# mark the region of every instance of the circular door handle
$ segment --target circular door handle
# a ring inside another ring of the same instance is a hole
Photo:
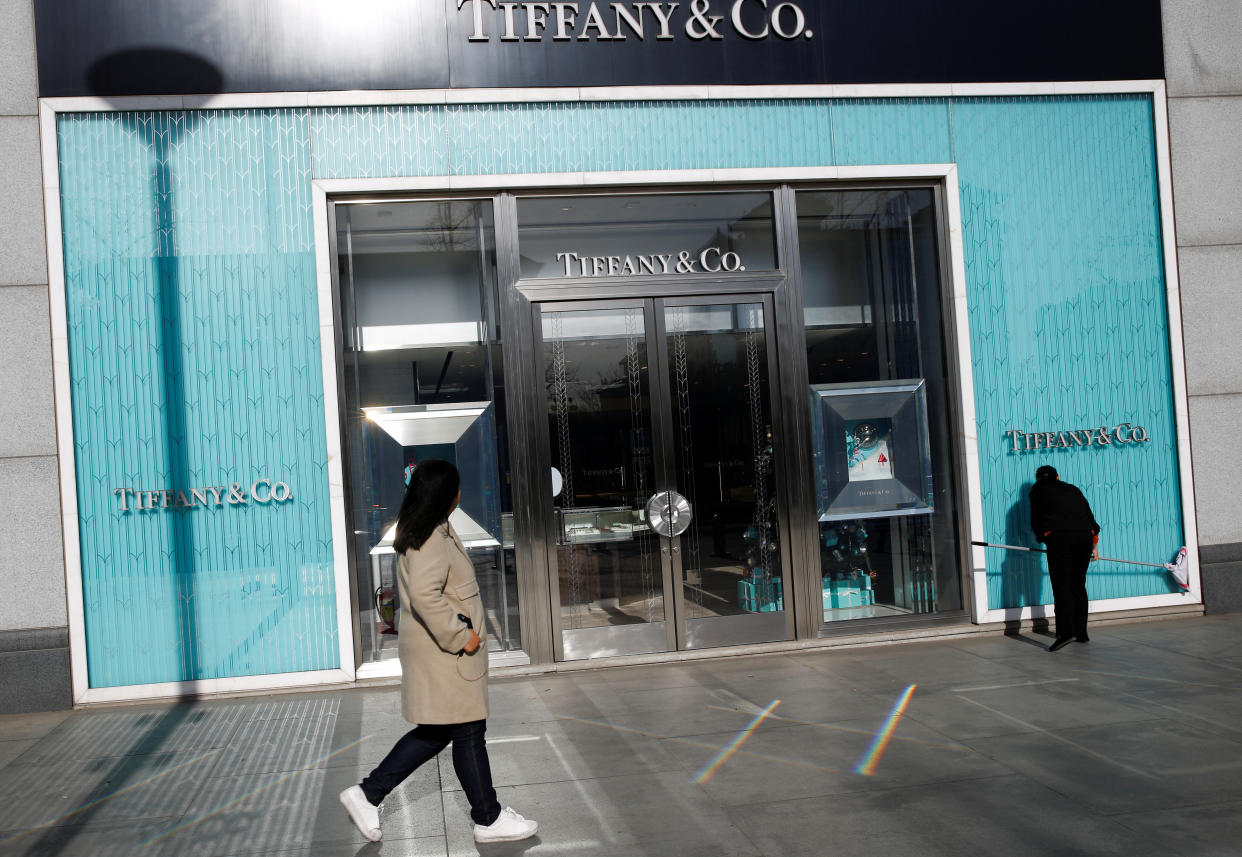
[[[682,495],[673,491],[665,491],[653,494],[646,504],[646,512],[647,520],[652,530],[661,536],[669,537],[681,535],[689,527],[693,514],[689,501]]]

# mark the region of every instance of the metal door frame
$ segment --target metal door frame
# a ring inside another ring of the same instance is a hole
[[[544,299],[532,299],[529,303],[533,350],[529,358],[537,379],[545,358],[542,320],[546,312],[559,312],[641,308],[647,351],[651,430],[656,444],[653,494],[676,489],[672,394],[670,387],[671,364],[664,313],[666,307],[759,304],[764,314],[765,356],[767,360],[768,401],[774,439],[781,448],[794,444],[785,438],[778,358],[776,300],[773,292],[753,289],[746,290],[736,288],[721,292],[686,294],[678,288],[647,290],[647,294],[601,299],[596,285],[588,298],[566,300],[563,288]],[[547,426],[548,402],[546,384],[540,383],[535,391],[539,425],[532,425],[529,448],[540,478],[533,486],[542,512],[537,530],[543,537],[544,576],[547,581],[553,652],[557,662],[565,661],[564,628],[560,599],[560,574],[554,508],[550,493],[551,445]],[[664,618],[667,653],[689,649],[683,580],[682,537],[657,537],[664,590]],[[776,451],[773,456],[773,488],[785,607],[782,640],[794,639],[795,629],[793,556],[785,474],[787,456]],[[761,641],[723,639],[715,645],[742,644]]]

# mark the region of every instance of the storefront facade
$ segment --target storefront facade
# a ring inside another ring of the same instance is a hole
[[[124,87],[108,97],[67,94],[42,99],[57,414],[74,697],[77,703],[360,680],[396,674],[392,526],[409,470],[427,456],[454,459],[465,477],[455,525],[475,557],[495,665],[606,663],[608,658],[739,651],[736,647],[1046,616],[1051,598],[1036,556],[971,546],[974,540],[1029,545],[1024,498],[1036,465],[1050,462],[1091,495],[1111,555],[1163,563],[1190,546],[1189,593],[1159,568],[1100,563],[1088,580],[1097,613],[1201,605],[1161,74],[1092,71],[1092,81],[1048,76],[1025,83],[815,83],[831,9],[757,3],[675,19],[671,4],[548,4],[442,4],[452,86],[351,91],[353,69],[317,90],[154,95]],[[817,46],[792,66],[758,63],[767,83],[737,81],[726,54],[740,43],[773,53]],[[546,85],[485,90],[516,49],[546,60]],[[590,66],[589,51],[624,34],[659,65]],[[685,84],[687,53],[705,58],[694,82]],[[556,78],[587,67],[579,89]],[[184,87],[203,79],[191,63]]]

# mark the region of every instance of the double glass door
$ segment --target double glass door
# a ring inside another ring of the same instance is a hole
[[[787,639],[791,632],[787,570],[774,450],[780,436],[773,404],[776,385],[771,303],[766,296],[666,298],[536,304],[539,358],[545,395],[546,445],[550,461],[551,519],[546,522],[557,657],[566,660]]]

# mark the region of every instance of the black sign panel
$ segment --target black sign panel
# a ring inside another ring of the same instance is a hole
[[[1160,0],[681,0],[677,2],[521,2],[506,0],[35,0],[40,86],[42,96],[176,94],[448,88],[645,85],[1004,82],[1163,78]]]

